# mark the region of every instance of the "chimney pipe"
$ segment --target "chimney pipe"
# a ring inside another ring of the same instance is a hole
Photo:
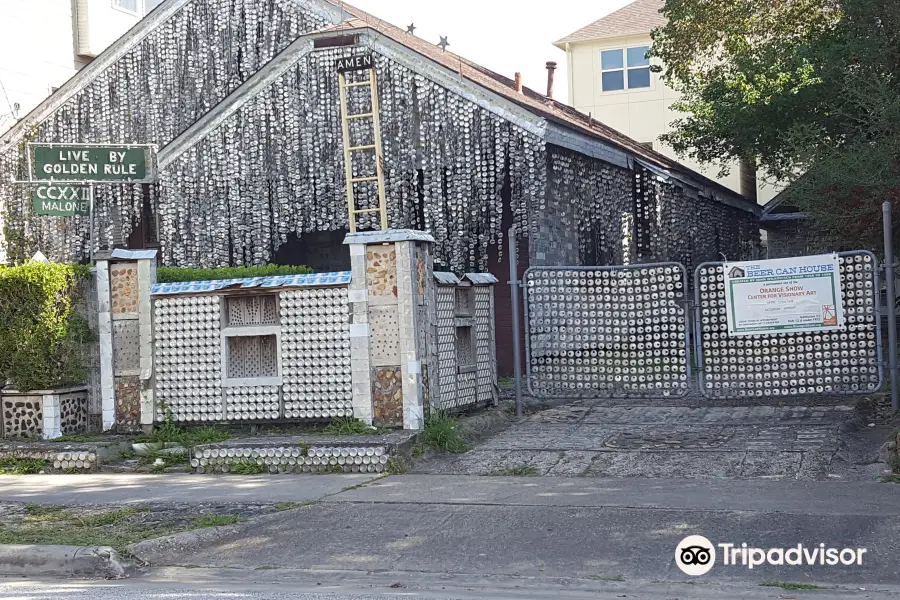
[[[519,72],[515,72],[515,79],[514,88],[516,92],[521,93],[523,89],[522,80],[522,74]]]
[[[545,64],[548,72],[547,77],[547,90],[546,95],[548,99],[552,99],[553,97],[554,77],[557,64],[555,61],[549,61]]]

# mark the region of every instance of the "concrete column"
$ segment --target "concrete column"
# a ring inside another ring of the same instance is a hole
[[[354,414],[357,418],[380,425],[419,429],[424,426],[424,401],[427,392],[423,386],[423,367],[429,363],[427,338],[429,301],[428,296],[432,274],[431,245],[434,239],[426,233],[408,230],[389,230],[349,234],[344,243],[350,246],[352,275],[350,288],[352,312],[351,339]]]
[[[60,396],[49,391],[42,393],[43,430],[42,435],[43,439],[50,440],[58,438],[62,436],[61,425],[60,400]]]
[[[351,257],[351,280],[348,292],[351,311],[350,337],[351,353],[352,402],[354,417],[370,425],[373,423],[371,367],[369,352],[368,293],[366,285],[366,246],[362,244],[351,244],[349,248]]]
[[[155,255],[151,258],[142,258],[138,260],[139,328],[141,400],[141,414],[140,423],[144,428],[153,427],[155,411],[153,367],[153,329],[152,300],[151,295],[152,287],[156,282],[156,259]]]
[[[109,264],[109,260],[96,260],[96,267],[98,311],[98,340],[100,356],[101,395],[102,409],[102,423],[103,431],[110,431],[115,425],[115,399],[113,369],[112,334]]]

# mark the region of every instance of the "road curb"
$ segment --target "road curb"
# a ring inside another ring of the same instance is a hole
[[[126,566],[116,550],[107,546],[18,545],[0,545],[0,575],[36,577],[83,577],[113,579],[120,579],[127,576]]]

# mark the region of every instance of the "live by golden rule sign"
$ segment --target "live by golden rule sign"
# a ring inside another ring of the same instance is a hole
[[[839,260],[836,254],[757,261],[725,263],[725,285],[728,331],[729,335],[744,335],[812,331],[828,331],[840,329],[844,322],[841,293]]]

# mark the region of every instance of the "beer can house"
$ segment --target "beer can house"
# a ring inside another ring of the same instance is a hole
[[[759,245],[759,208],[753,202],[575,110],[343,2],[320,0],[167,0],[0,138],[0,261],[19,262],[39,251],[56,260],[86,261],[94,250],[157,247],[163,265],[209,267],[266,264],[305,264],[319,271],[347,269],[351,261],[342,242],[349,229],[348,190],[360,212],[355,224],[361,230],[382,228],[378,184],[368,175],[382,168],[387,227],[426,231],[434,238],[435,269],[456,272],[492,272],[507,282],[509,270],[506,236],[513,226],[519,241],[519,265],[609,265],[678,260],[689,269],[705,260],[755,258]],[[34,188],[18,183],[38,178],[93,185],[93,214],[47,215],[34,211]],[[378,114],[382,159],[362,152],[347,166],[345,138],[354,149],[373,146],[371,121],[342,114],[342,100],[349,115]],[[92,156],[84,145],[120,146],[119,155]],[[371,75],[377,92],[364,85]],[[498,288],[498,306],[507,305]]]

